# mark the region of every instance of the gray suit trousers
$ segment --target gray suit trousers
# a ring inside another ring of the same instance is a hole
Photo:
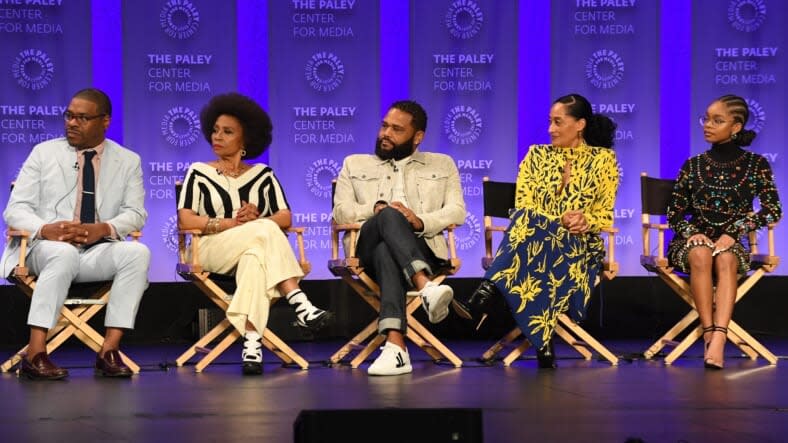
[[[144,245],[137,242],[120,241],[101,243],[87,249],[82,249],[65,242],[42,240],[35,243],[27,257],[28,268],[38,277],[32,298],[28,319],[28,325],[50,329],[56,324],[60,310],[64,303],[72,282],[113,281],[105,318],[105,327],[133,328],[142,295],[148,284],[147,276],[150,262],[150,250]]]

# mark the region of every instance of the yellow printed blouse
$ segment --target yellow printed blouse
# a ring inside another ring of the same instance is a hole
[[[520,165],[516,186],[515,208],[519,209],[526,207],[555,220],[559,220],[564,213],[570,210],[581,210],[589,224],[589,232],[598,233],[601,228],[613,226],[613,209],[619,181],[619,171],[615,153],[612,149],[582,145],[575,148],[561,148],[550,145],[532,145]],[[563,187],[566,161],[570,161],[569,180]]]

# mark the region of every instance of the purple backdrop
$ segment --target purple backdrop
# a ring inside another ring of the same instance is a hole
[[[459,276],[480,276],[483,272],[480,261],[484,250],[483,235],[482,178],[488,176],[495,180],[513,180],[517,162],[517,39],[517,2],[513,0],[492,2],[468,0],[449,0],[426,2],[412,0],[411,4],[411,68],[410,73],[411,95],[424,105],[430,118],[422,150],[445,153],[454,158],[459,171],[468,214],[465,223],[456,230],[457,251],[462,264]]]
[[[730,91],[748,98],[754,110],[751,126],[760,132],[752,149],[771,160],[782,196],[788,195],[784,157],[785,71],[783,24],[788,17],[788,4],[773,0],[664,0],[657,2],[590,0],[555,0],[551,2],[460,0],[421,2],[408,0],[278,1],[138,0],[134,2],[72,0],[49,6],[2,4],[0,8],[0,74],[5,79],[0,92],[0,144],[7,158],[0,179],[10,182],[36,141],[62,135],[61,113],[73,91],[94,84],[110,92],[115,108],[111,137],[142,154],[150,217],[143,240],[154,252],[151,281],[175,281],[173,183],[191,162],[213,157],[193,119],[212,94],[238,89],[253,96],[270,111],[275,123],[274,142],[266,157],[283,183],[298,223],[309,228],[308,252],[314,268],[309,278],[331,278],[326,269],[330,182],[348,153],[371,152],[382,109],[391,101],[409,96],[425,104],[431,118],[424,149],[448,153],[458,160],[471,216],[480,224],[479,181],[484,174],[510,181],[528,144],[548,141],[546,117],[551,99],[568,92],[579,91],[620,124],[617,149],[624,176],[615,211],[622,275],[644,275],[639,265],[638,176],[641,171],[672,177],[687,156],[707,149],[695,120],[711,99]],[[460,229],[463,276],[478,277],[483,247],[472,222]],[[778,252],[786,256],[785,225],[778,227]],[[788,267],[782,265],[775,274],[787,275]]]
[[[234,4],[207,0],[166,0],[168,1],[123,2],[122,20],[135,26],[123,26],[124,144],[142,155],[147,209],[149,213],[144,239],[154,258],[150,273],[152,281],[169,281],[175,279],[174,265],[177,248],[174,184],[183,177],[191,162],[213,160],[214,156],[200,129],[199,111],[213,94],[236,90],[236,17]]]
[[[274,127],[274,140],[269,153],[271,165],[284,188],[293,213],[293,224],[307,228],[305,246],[309,259],[313,264],[309,278],[332,278],[325,264],[330,257],[331,183],[338,174],[345,156],[352,153],[373,151],[376,132],[379,125],[379,63],[378,3],[369,1],[304,1],[270,2],[269,22],[270,36],[269,100]]]
[[[91,40],[84,30],[90,28],[91,15],[90,2],[86,0],[74,0],[65,5],[50,5],[0,4],[0,74],[2,81],[0,92],[0,146],[5,158],[4,166],[0,171],[0,182],[7,186],[14,180],[22,164],[35,144],[49,139],[63,136],[63,113],[73,92],[91,83]],[[0,204],[4,209],[8,199],[8,192],[1,192]]]

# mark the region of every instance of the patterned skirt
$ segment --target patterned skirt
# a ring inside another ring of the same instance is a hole
[[[709,247],[704,245],[688,245],[687,240],[679,236],[675,236],[671,241],[668,248],[668,257],[670,265],[678,269],[685,274],[689,274],[690,266],[689,267],[688,255],[691,248],[698,247]],[[736,241],[728,251],[733,253],[736,257],[738,265],[738,275],[744,275],[750,270],[750,262],[749,253],[740,241]],[[716,239],[711,240],[716,241]]]
[[[604,243],[596,234],[572,235],[559,223],[529,209],[519,209],[510,216],[511,222],[497,251],[494,261],[484,277],[493,281],[505,298],[518,325],[525,336],[538,350],[552,337],[559,314],[567,312],[576,322],[583,319],[597,277],[602,268],[604,253]]]

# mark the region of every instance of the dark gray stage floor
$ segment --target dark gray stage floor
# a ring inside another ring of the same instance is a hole
[[[143,372],[129,380],[94,379],[91,368],[93,353],[78,346],[56,351],[52,359],[71,370],[70,379],[58,382],[29,382],[4,373],[0,379],[0,440],[5,441],[244,441],[293,442],[292,424],[301,409],[428,408],[482,408],[485,442],[623,442],[634,436],[648,442],[788,442],[788,362],[784,361],[788,348],[788,341],[764,341],[782,359],[776,367],[740,358],[729,344],[726,370],[711,372],[703,369],[700,346],[693,347],[671,367],[657,361],[629,360],[614,368],[603,362],[579,360],[568,347],[557,345],[560,369],[553,371],[538,371],[531,353],[507,369],[499,362],[491,367],[473,361],[488,343],[474,342],[452,343],[451,347],[468,362],[463,369],[434,364],[413,348],[414,372],[406,376],[370,378],[363,369],[323,367],[322,363],[339,344],[335,343],[294,343],[294,347],[313,363],[308,371],[281,367],[270,353],[266,353],[265,375],[258,377],[241,377],[238,365],[240,347],[233,348],[201,374],[194,374],[192,365],[180,368],[168,367],[184,346],[162,345],[126,347],[126,351],[143,367]],[[645,342],[607,343],[617,354],[634,354],[648,346]],[[375,434],[366,434],[362,440],[375,443]],[[419,432],[414,427],[412,441],[417,443]],[[409,426],[392,420],[391,427]],[[344,437],[337,442],[359,441]]]

